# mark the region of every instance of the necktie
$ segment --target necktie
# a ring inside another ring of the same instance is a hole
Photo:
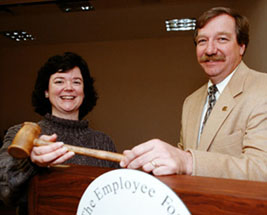
[[[216,102],[216,97],[215,95],[218,90],[216,86],[217,85],[213,85],[209,87],[208,90],[208,108],[207,110],[203,121],[202,130],[203,131],[204,126]]]

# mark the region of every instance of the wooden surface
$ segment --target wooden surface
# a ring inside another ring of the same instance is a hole
[[[193,215],[215,215],[219,214],[234,215],[255,214],[259,215],[263,214],[267,214],[267,183],[263,182],[244,181],[236,180],[209,178],[192,176],[178,175],[173,176],[157,177],[163,182],[173,189],[183,201]],[[29,207],[31,215],[47,215],[51,214],[56,215],[75,215],[81,196],[90,183],[97,177],[111,169],[100,168],[84,166],[74,166],[67,168],[51,168],[47,171],[34,177],[31,183],[29,194]]]

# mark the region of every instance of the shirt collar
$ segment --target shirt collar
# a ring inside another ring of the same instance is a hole
[[[227,76],[224,80],[217,84],[216,85],[217,88],[220,95],[222,93],[224,89],[227,85],[231,79],[234,74],[237,70],[240,64],[234,69],[234,71]],[[208,88],[214,84],[212,83],[210,79],[208,83]]]

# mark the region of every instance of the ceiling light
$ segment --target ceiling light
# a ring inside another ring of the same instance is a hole
[[[195,30],[196,23],[196,19],[194,18],[187,18],[183,19],[178,19],[166,20],[165,22],[166,26],[166,30],[169,31],[184,31]]]
[[[2,35],[18,42],[30,40],[35,40],[35,38],[30,34],[25,31],[20,30],[18,31],[10,31],[0,32],[1,35],[2,33]]]
[[[87,0],[74,1],[58,0],[57,3],[58,7],[64,12],[74,12],[85,11],[89,11],[94,10],[94,8],[92,4]]]

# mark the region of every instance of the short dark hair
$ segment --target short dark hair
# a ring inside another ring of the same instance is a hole
[[[67,70],[72,69],[77,66],[80,70],[83,78],[84,84],[84,98],[82,103],[79,109],[79,119],[81,119],[91,111],[96,104],[98,97],[95,89],[93,85],[94,84],[94,80],[90,75],[89,69],[87,64],[84,59],[80,56],[74,53],[70,52],[66,52],[62,55],[57,55],[50,57],[44,65],[39,69],[33,92],[32,93],[32,104],[34,108],[35,112],[43,116],[47,113],[51,113],[52,109],[49,99],[45,98],[45,91],[48,90],[50,76],[57,72],[64,72]]]
[[[239,45],[243,45],[244,44],[247,48],[249,41],[249,24],[248,19],[244,16],[240,15],[239,13],[232,9],[224,7],[215,7],[205,12],[198,18],[194,34],[194,42],[196,46],[196,38],[198,34],[198,30],[202,28],[207,24],[209,20],[223,14],[227,14],[235,19],[236,38]]]

